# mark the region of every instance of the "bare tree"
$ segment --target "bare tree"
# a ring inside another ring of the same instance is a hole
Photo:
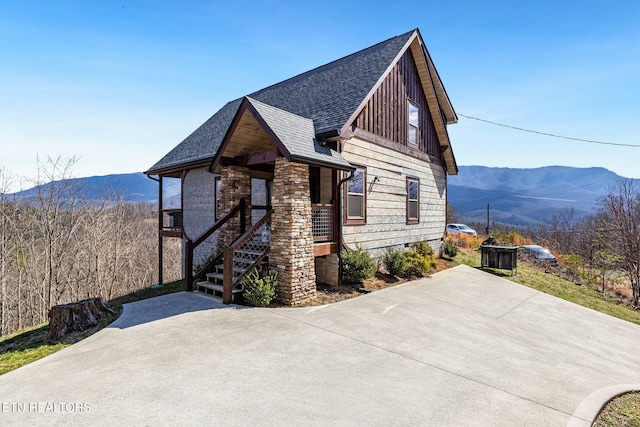
[[[10,205],[8,194],[7,194],[12,183],[9,175],[3,167],[0,170],[0,309],[1,313],[0,328],[0,334],[7,334],[8,326],[8,300],[7,287],[10,257],[9,256],[9,236]]]
[[[31,183],[38,186],[32,198],[17,198],[9,193],[14,178],[0,167],[0,336],[46,321],[50,306],[95,297],[111,299],[155,284],[157,265],[157,212],[152,204],[132,204],[115,195],[105,200],[88,200],[82,197],[82,191],[69,182],[76,159],[57,159],[38,162],[38,179]],[[169,239],[164,248],[166,256],[165,268],[169,281],[181,278],[181,239]]]
[[[606,195],[601,199],[602,212],[607,221],[607,230],[606,241],[609,251],[617,255],[622,269],[630,282],[632,290],[632,303],[638,308],[640,299],[640,192],[635,181],[628,179],[620,181],[610,189]]]

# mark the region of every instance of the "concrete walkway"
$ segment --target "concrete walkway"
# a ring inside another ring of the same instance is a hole
[[[108,328],[75,345],[25,367],[0,376],[0,425],[278,425],[319,425],[524,426],[587,426],[605,401],[621,391],[640,388],[640,327],[587,309],[470,268],[463,265],[420,280],[332,305],[292,309],[255,309],[221,305],[206,296],[180,293],[126,305],[123,316]]]

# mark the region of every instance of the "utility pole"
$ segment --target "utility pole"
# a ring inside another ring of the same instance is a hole
[[[486,230],[486,235],[489,236],[490,234],[490,203],[487,203],[487,211]]]

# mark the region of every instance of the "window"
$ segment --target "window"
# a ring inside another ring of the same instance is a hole
[[[354,177],[346,182],[346,186],[345,190],[346,194],[345,213],[345,225],[366,224],[366,168],[358,167],[354,173]]]
[[[216,221],[221,217],[223,212],[222,211],[223,209],[221,203],[221,180],[220,176],[216,176],[214,179],[215,185],[215,199],[214,206],[215,213],[214,211]]]
[[[271,206],[271,185],[273,181],[271,180],[256,178],[251,178],[251,211],[252,225],[260,221],[270,208]]]
[[[419,202],[420,190],[419,179],[410,177],[407,177],[407,224],[415,224],[419,223]]]
[[[408,115],[409,119],[408,128],[408,142],[411,144],[418,145],[419,139],[419,107],[415,104],[409,101],[408,106]]]

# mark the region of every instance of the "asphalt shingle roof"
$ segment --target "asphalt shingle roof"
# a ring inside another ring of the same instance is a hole
[[[306,163],[330,165],[339,169],[348,170],[355,169],[338,152],[321,143],[317,140],[313,121],[247,97],[248,100],[269,127],[292,156],[292,160],[296,159]]]
[[[335,61],[248,95],[251,98],[279,109],[313,121],[314,129],[316,135],[340,130],[366,97],[415,31],[415,30],[390,39]],[[214,157],[241,103],[242,97],[227,104],[146,172],[151,175],[174,168],[205,161]]]

